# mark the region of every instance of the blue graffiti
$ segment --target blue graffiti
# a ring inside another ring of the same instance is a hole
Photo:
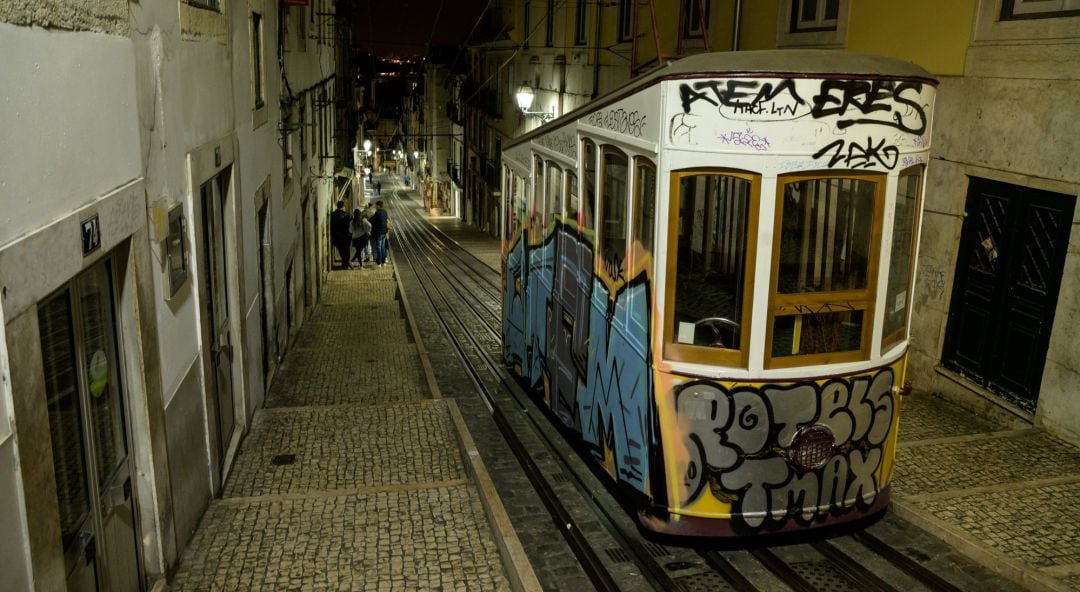
[[[558,223],[541,244],[529,245],[523,236],[507,256],[503,326],[505,359],[534,390],[547,389],[552,415],[577,434],[599,461],[609,453],[615,468],[614,477],[645,494],[650,469],[648,450],[655,445],[649,341],[650,287],[646,274],[633,279],[611,298],[608,286],[595,275],[593,245],[572,227]],[[521,268],[527,260],[527,270]]]

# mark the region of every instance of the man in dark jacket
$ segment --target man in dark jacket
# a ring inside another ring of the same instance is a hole
[[[345,201],[337,201],[337,209],[330,215],[330,225],[331,239],[333,244],[340,254],[341,266],[344,269],[349,267],[349,255],[351,239],[350,222],[350,214],[345,210]]]
[[[386,241],[389,228],[388,213],[384,208],[384,204],[381,199],[376,202],[376,210],[370,219],[371,227],[371,240],[373,247],[375,262],[377,267],[382,267],[385,263],[387,256]]]

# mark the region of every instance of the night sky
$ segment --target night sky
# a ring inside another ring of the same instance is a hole
[[[362,51],[370,51],[381,56],[392,56],[423,55],[430,35],[432,45],[463,43],[487,4],[488,0],[358,0],[355,6],[356,22],[353,36],[355,46]]]

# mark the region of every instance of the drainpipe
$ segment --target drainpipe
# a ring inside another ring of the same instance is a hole
[[[593,82],[591,98],[597,98],[599,93],[600,63],[599,59],[601,42],[600,39],[601,25],[602,3],[596,2],[595,25],[594,50]]]
[[[732,36],[732,51],[738,51],[739,47],[741,28],[741,16],[743,0],[735,0],[734,9],[733,38]]]

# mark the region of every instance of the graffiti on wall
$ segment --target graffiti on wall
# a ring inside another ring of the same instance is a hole
[[[693,381],[675,389],[678,429],[687,453],[675,470],[681,482],[681,505],[694,503],[709,491],[714,497],[731,503],[737,526],[749,531],[777,528],[792,519],[805,525],[833,514],[843,514],[857,507],[864,510],[873,504],[882,485],[877,476],[886,456],[884,448],[897,410],[893,397],[894,375],[890,367],[871,375],[832,379],[819,383],[727,388],[709,381]],[[820,468],[803,472],[786,460],[787,451],[800,428],[814,424],[828,426],[835,438],[835,454]]]

